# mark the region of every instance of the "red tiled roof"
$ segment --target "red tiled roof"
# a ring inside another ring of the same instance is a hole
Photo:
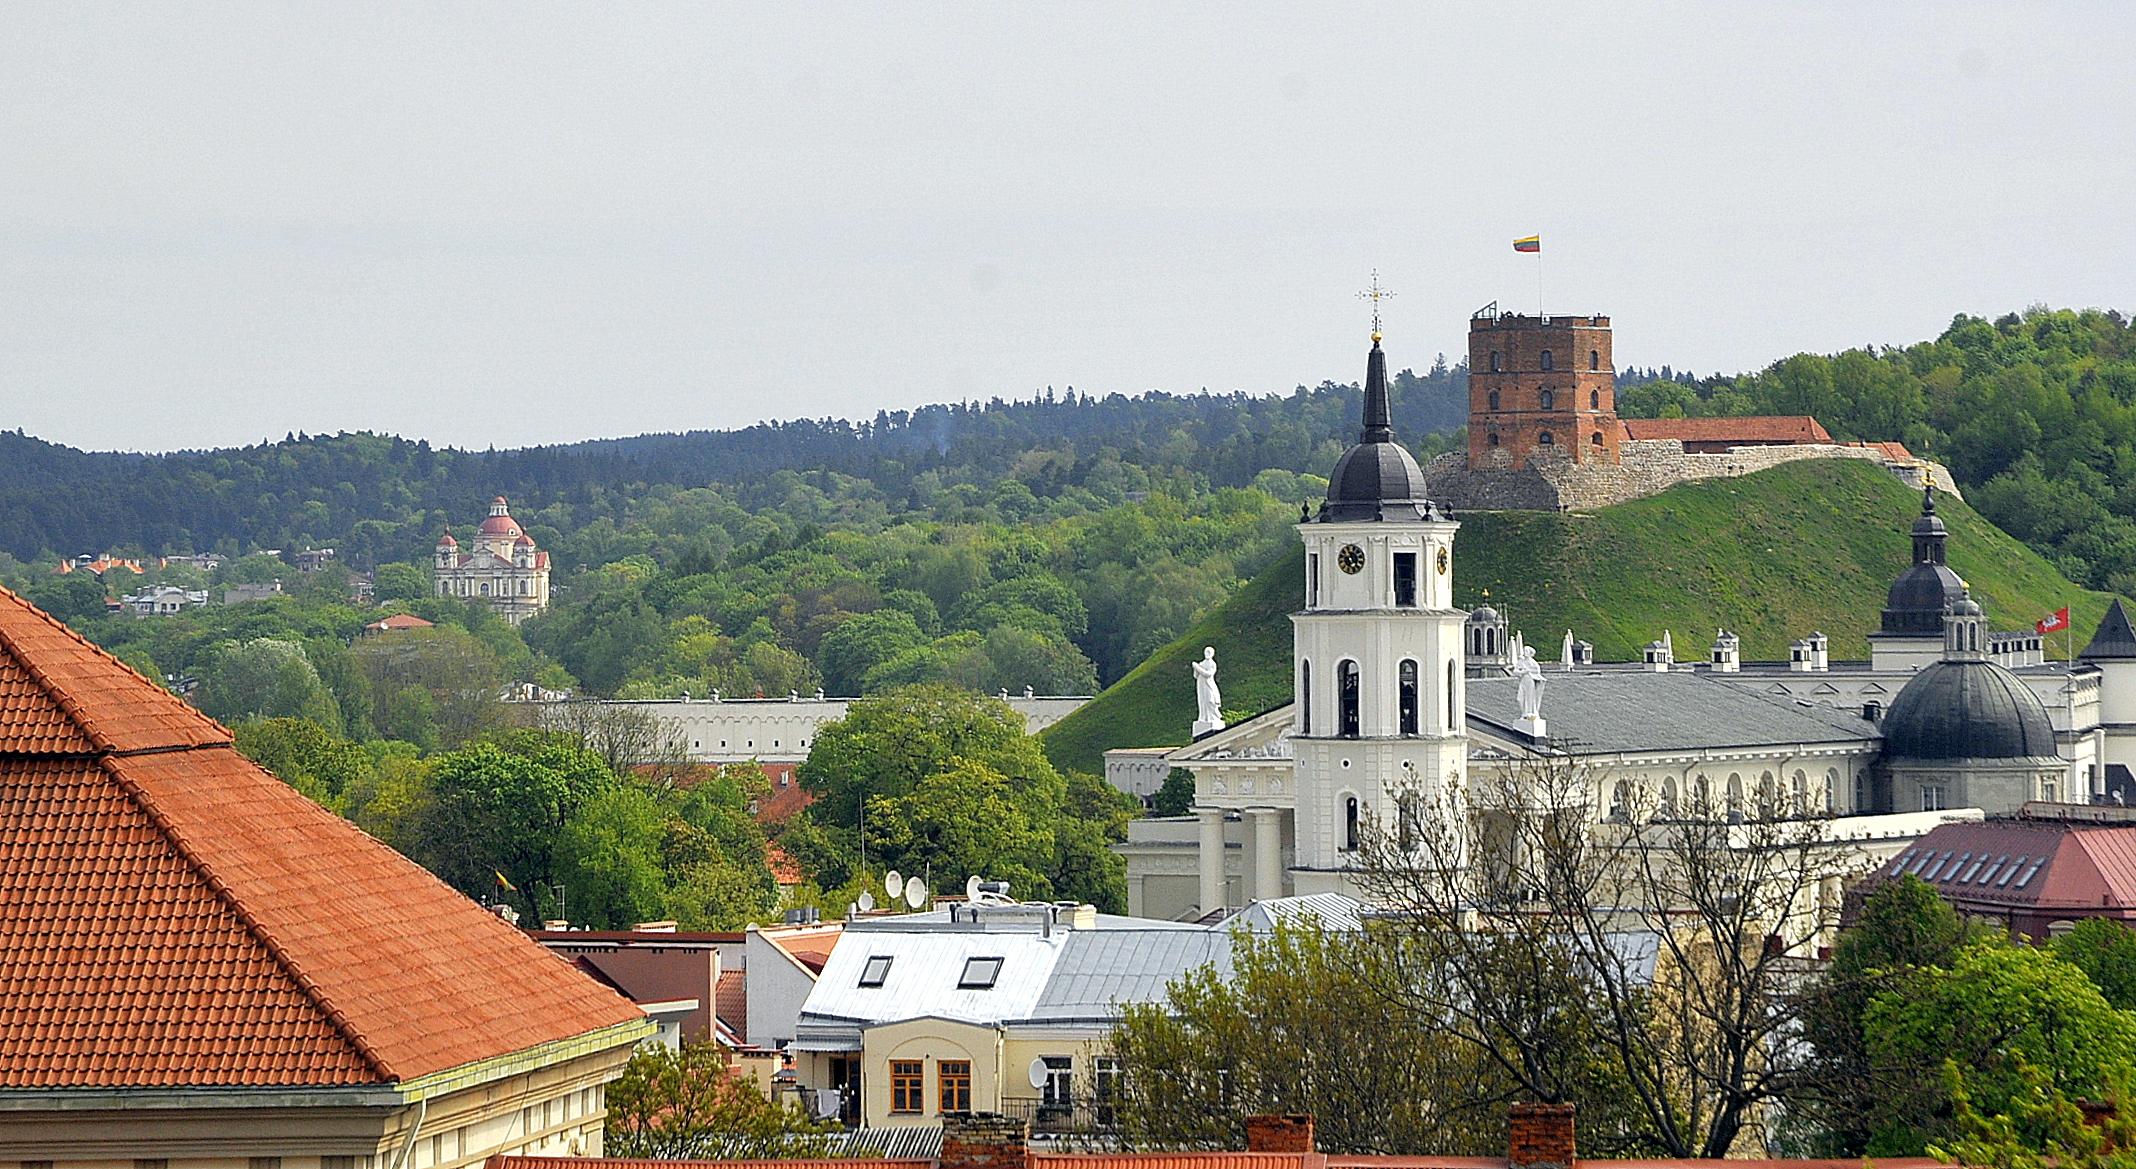
[[[2136,823],[2077,823],[2063,819],[2018,817],[1941,824],[1892,859],[1875,875],[1892,879],[1904,872],[1921,876],[1947,898],[1967,903],[2070,913],[2075,916],[2136,909]]]
[[[804,879],[799,863],[777,841],[768,841],[766,847],[766,863],[774,878],[776,884],[783,886],[799,885]]]
[[[678,1166],[718,1165],[730,1169],[933,1169],[936,1162],[930,1159],[885,1159],[879,1158],[694,1161],[683,1159],[655,1159],[551,1157],[497,1154],[486,1160],[485,1169],[674,1169]]]
[[[436,879],[236,753],[228,731],[16,596],[0,588],[0,1087],[317,1086],[395,1082],[639,1020],[639,1011]]]
[[[1813,416],[1753,416],[1741,417],[1658,419],[1621,419],[1626,437],[1634,440],[1663,439],[1711,443],[1718,442],[1819,444],[1832,443],[1831,436]]]
[[[409,614],[397,614],[369,624],[366,628],[386,631],[433,628],[435,623]]]
[[[1897,462],[1912,462],[1916,458],[1902,442],[1894,441],[1848,441],[1838,445],[1875,450],[1890,460]]]
[[[804,788],[795,772],[796,764],[789,762],[762,763],[761,765],[771,784],[770,790],[756,801],[755,819],[762,825],[782,823],[811,805],[815,800],[814,793]]]
[[[731,1029],[736,1036],[747,1041],[747,985],[744,970],[722,970],[715,987],[714,1016]]]

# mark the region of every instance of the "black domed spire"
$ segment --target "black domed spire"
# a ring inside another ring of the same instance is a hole
[[[1390,401],[1386,381],[1386,360],[1376,332],[1369,353],[1360,443],[1381,443],[1394,441]]]
[[[1332,470],[1326,500],[1316,518],[1320,522],[1391,521],[1433,520],[1440,518],[1426,496],[1424,474],[1409,451],[1394,438],[1386,373],[1386,360],[1376,328],[1368,360],[1362,425],[1358,442],[1346,451]]]
[[[1921,516],[1912,524],[1913,564],[1892,583],[1882,615],[1881,634],[1924,637],[1942,634],[1945,613],[1963,597],[1963,583],[1946,564],[1947,529],[1935,509],[1933,479],[1924,478]]]

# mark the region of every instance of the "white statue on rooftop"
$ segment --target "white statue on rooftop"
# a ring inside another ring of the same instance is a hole
[[[1512,669],[1519,679],[1517,692],[1523,720],[1531,723],[1541,721],[1540,709],[1546,681],[1533,647],[1523,647],[1521,656]]]
[[[1197,718],[1193,728],[1194,735],[1198,736],[1222,728],[1224,724],[1221,709],[1221,694],[1216,680],[1217,666],[1213,647],[1205,647],[1203,657],[1190,665],[1196,680]]]

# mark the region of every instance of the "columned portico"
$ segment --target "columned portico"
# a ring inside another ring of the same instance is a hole
[[[1204,914],[1225,907],[1226,899],[1224,822],[1225,812],[1222,808],[1196,808],[1199,831],[1198,853],[1199,907]]]
[[[1253,900],[1275,899],[1284,896],[1283,884],[1284,868],[1282,861],[1282,810],[1270,807],[1250,809],[1247,814],[1253,830],[1253,884],[1249,897]]]

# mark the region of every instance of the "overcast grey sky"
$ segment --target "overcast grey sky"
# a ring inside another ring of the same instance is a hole
[[[683,6],[67,4],[0,4],[0,424],[83,447],[165,449],[351,428],[497,446],[873,411],[1043,388],[1273,391],[1361,373],[1366,318],[1353,295],[1376,265],[1393,288],[1386,342],[1398,366],[1461,350],[1467,314],[1487,301],[1532,310],[1536,272],[1510,239],[1542,233],[1546,309],[1613,313],[1619,363],[1744,370],[1794,352],[1927,338],[1959,311],[1994,315],[2032,303],[2136,309],[2135,5],[1600,5]]]

